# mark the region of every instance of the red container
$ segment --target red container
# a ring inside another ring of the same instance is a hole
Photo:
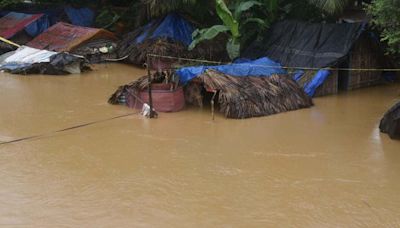
[[[179,87],[171,91],[172,84],[168,84],[162,83],[164,84],[152,84],[152,95],[153,107],[156,111],[163,112],[177,112],[183,109],[185,104],[183,88]],[[127,103],[128,107],[137,109],[141,109],[143,105],[142,101],[149,104],[148,94],[148,90],[146,89],[137,94],[141,101],[140,101],[134,96],[130,94],[127,98]]]

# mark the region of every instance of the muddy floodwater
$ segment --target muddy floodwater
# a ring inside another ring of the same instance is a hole
[[[209,109],[187,108],[182,112],[171,114],[160,113],[159,118],[151,120],[135,115],[96,124],[55,134],[51,132],[77,125],[135,112],[127,107],[107,105],[107,99],[119,85],[127,83],[144,74],[144,71],[129,66],[116,64],[97,66],[95,71],[79,76],[20,76],[0,74],[0,142],[46,133],[45,137],[0,146],[0,227],[400,227],[400,141],[393,141],[378,131],[379,120],[387,109],[400,99],[400,85],[386,85],[315,99],[315,106],[311,108],[267,117],[242,120],[229,120],[218,114],[213,122]]]

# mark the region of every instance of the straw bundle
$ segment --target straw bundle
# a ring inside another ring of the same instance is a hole
[[[219,95],[218,102],[220,107],[220,111],[228,118],[232,118],[239,119],[270,115],[310,107],[313,105],[312,101],[297,84],[297,83],[286,75],[273,75],[269,77],[234,77],[213,70],[209,70],[199,77],[202,81],[205,87],[209,90],[219,91]]]

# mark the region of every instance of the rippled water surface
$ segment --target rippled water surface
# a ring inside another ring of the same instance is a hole
[[[383,113],[400,98],[400,85],[377,87],[315,99],[315,107],[268,117],[243,120],[229,120],[220,115],[212,122],[209,109],[188,108],[181,112],[172,114],[160,114],[159,119],[151,120],[135,115],[65,132],[47,135],[43,138],[0,146],[0,227],[367,227],[400,227],[400,142],[379,133],[378,124]],[[108,118],[132,112],[129,108],[107,104],[108,97],[119,85],[127,83],[144,74],[143,70],[117,64],[97,66],[95,71],[79,76],[60,77],[0,75],[0,142],[45,133],[84,123]]]

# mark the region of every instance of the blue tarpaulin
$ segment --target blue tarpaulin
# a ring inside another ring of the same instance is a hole
[[[30,36],[35,37],[40,34],[46,30],[50,27],[50,21],[48,16],[47,15],[43,15],[41,18],[32,23],[26,27],[25,26],[25,30]]]
[[[312,80],[304,85],[303,89],[309,97],[313,97],[315,93],[317,88],[322,85],[331,73],[329,70],[327,70],[321,69],[314,75]],[[293,77],[294,80],[299,81],[303,75],[304,73],[304,71],[299,70],[301,71],[297,71]]]
[[[95,14],[91,9],[87,8],[79,8],[79,9],[71,7],[66,7],[65,10],[65,12],[67,15],[72,24],[75,25],[89,27],[93,24],[95,18]]]
[[[242,60],[238,63],[235,63],[226,65],[210,66],[186,67],[180,69],[175,72],[179,75],[181,83],[185,84],[196,77],[204,73],[208,69],[213,69],[228,75],[240,77],[251,76],[261,77],[270,76],[274,74],[286,74],[286,72],[279,63],[273,61],[266,57],[251,61]]]
[[[151,22],[144,27],[144,32],[136,38],[135,43],[142,43],[144,40],[149,38],[153,39],[158,38],[169,38],[175,41],[179,41],[188,46],[192,41],[192,34],[195,29],[192,24],[179,15],[175,13],[171,13],[165,17],[155,30],[151,33],[153,26],[156,22],[155,21]]]

